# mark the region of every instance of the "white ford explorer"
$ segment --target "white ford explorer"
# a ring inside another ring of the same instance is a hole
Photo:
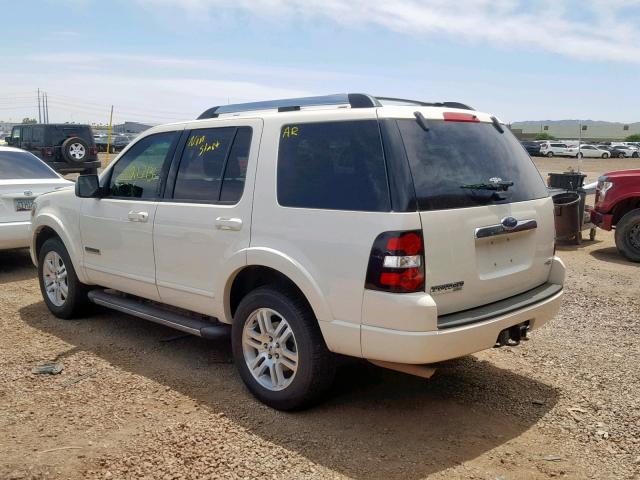
[[[346,94],[210,108],[197,120],[154,127],[135,139],[101,175],[80,175],[75,189],[49,193],[37,198],[33,209],[31,255],[38,268],[43,299],[53,314],[64,319],[79,316],[90,302],[207,338],[219,338],[230,332],[235,362],[248,389],[263,402],[278,409],[298,409],[317,399],[332,383],[336,354],[360,357],[389,368],[428,376],[430,364],[501,345],[514,345],[552,318],[561,306],[565,268],[554,252],[553,203],[538,172],[522,146],[496,118],[454,102],[432,103]]]

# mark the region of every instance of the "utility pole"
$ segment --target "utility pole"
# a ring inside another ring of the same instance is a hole
[[[46,93],[46,123],[49,124],[49,118],[48,101],[48,93]]]
[[[578,144],[578,155],[579,165],[578,172],[581,172],[582,166],[581,142],[581,140],[582,124],[580,121],[578,127],[579,127]]]
[[[109,158],[110,154],[111,142],[112,122],[113,110],[113,106],[112,104],[110,113],[108,129],[107,148],[106,158],[104,167],[108,166],[110,160]]]
[[[43,110],[44,114],[43,115],[43,119],[45,124],[48,124],[48,101],[46,92],[43,92]]]
[[[42,123],[41,112],[40,91],[38,87],[37,93],[38,103],[38,122],[41,123]]]

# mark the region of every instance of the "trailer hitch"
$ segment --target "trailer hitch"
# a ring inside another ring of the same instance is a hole
[[[529,320],[502,330],[498,336],[494,348],[499,348],[503,346],[518,346],[522,340],[528,340]]]

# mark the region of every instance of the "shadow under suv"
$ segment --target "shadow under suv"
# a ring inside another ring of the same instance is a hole
[[[100,166],[92,130],[89,125],[73,124],[22,124],[13,127],[11,135],[5,138],[8,145],[26,150],[39,157],[55,170],[60,173],[68,173],[77,172],[91,174],[95,174]]]

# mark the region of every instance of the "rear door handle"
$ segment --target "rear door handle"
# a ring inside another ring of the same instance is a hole
[[[128,213],[128,220],[134,222],[141,222],[143,223],[148,221],[148,216],[149,216],[148,212],[140,211],[141,212],[133,211],[133,210]]]
[[[241,230],[243,224],[242,219],[238,218],[222,217],[217,217],[215,223],[216,228],[222,230],[238,231]]]

